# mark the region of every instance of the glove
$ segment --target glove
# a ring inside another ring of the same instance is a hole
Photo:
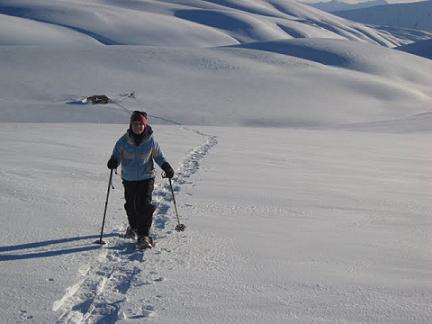
[[[165,173],[166,177],[171,179],[174,175],[174,171],[168,162],[165,162],[161,167],[162,169]]]
[[[109,169],[117,169],[117,168],[119,164],[117,160],[113,157],[111,157],[107,163],[108,170]]]

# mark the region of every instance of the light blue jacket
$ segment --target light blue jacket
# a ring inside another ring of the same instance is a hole
[[[121,165],[121,178],[128,181],[136,181],[148,179],[155,177],[155,173],[153,160],[161,167],[166,162],[167,162],[158,144],[152,135],[152,131],[150,125],[146,131],[147,133],[141,143],[137,146],[132,135],[129,130],[116,142],[112,155]]]

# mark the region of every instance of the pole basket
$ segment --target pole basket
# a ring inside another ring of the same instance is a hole
[[[185,231],[186,227],[184,224],[178,224],[175,228],[176,231],[180,232]]]

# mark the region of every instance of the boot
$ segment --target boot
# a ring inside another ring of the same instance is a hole
[[[130,226],[129,225],[124,236],[125,238],[132,239],[136,239],[137,235],[137,233],[136,229]]]
[[[152,248],[153,246],[153,239],[148,236],[139,236],[137,242],[137,248],[139,249],[143,249]]]

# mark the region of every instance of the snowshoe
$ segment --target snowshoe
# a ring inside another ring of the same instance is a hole
[[[151,237],[147,236],[142,236],[138,238],[136,245],[137,249],[149,249],[153,248],[154,244],[153,240]]]
[[[130,239],[136,239],[137,235],[136,229],[130,226],[129,225],[124,236],[125,238]]]

